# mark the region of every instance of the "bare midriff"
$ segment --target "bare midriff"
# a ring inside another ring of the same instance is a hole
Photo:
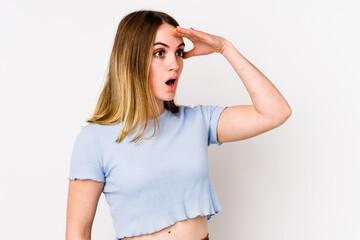
[[[120,240],[185,240],[183,239],[190,240],[200,240],[207,236],[208,233],[207,216],[196,216],[198,217],[183,220],[176,223],[157,232],[149,234],[131,237],[125,237]]]

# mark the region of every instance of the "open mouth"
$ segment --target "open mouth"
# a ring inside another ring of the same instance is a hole
[[[166,84],[170,86],[174,86],[175,82],[175,79],[171,79],[167,81],[166,80]]]

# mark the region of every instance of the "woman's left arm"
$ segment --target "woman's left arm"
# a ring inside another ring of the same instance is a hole
[[[184,29],[178,27],[176,32],[181,36],[186,37],[193,42],[194,48],[185,54],[186,58],[199,55],[203,55],[215,52],[221,53],[229,62],[234,69],[245,86],[251,98],[253,105],[237,105],[226,108],[222,113],[218,122],[217,131],[218,141],[222,143],[243,140],[263,133],[283,124],[287,120],[291,114],[291,109],[288,103],[274,85],[252,64],[237,50],[231,42],[219,36],[213,35],[203,32],[191,29]]]
[[[225,40],[223,51],[221,53],[230,63],[245,86],[251,98],[253,105],[240,105],[232,106],[224,110],[220,118],[219,119],[217,133],[219,142],[228,142],[241,140],[255,136],[277,127],[284,123],[291,116],[291,108],[285,99],[278,90],[265,75],[264,75],[237,50],[230,41]]]

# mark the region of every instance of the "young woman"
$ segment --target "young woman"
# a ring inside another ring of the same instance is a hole
[[[268,131],[284,123],[292,113],[287,102],[271,82],[243,56],[238,52],[229,40],[197,30],[183,28],[170,16],[162,12],[142,10],[130,13],[119,24],[110,60],[108,77],[94,113],[76,137],[72,154],[69,180],[66,232],[66,239],[90,239],[92,226],[100,194],[103,192],[110,207],[117,239],[148,240],[202,240],[209,239],[207,220],[222,210],[220,205],[210,176],[207,155],[207,147],[211,144],[220,144],[246,139]],[[188,58],[213,53],[222,54],[230,63],[244,84],[251,97],[253,105],[241,105],[226,107],[215,105],[180,106],[175,104],[174,97],[183,67],[183,61]],[[185,53],[183,36],[193,42],[193,49]],[[149,132],[153,132],[152,136],[145,136]]]

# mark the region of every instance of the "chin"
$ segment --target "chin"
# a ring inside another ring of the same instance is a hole
[[[166,95],[168,96],[161,99],[164,101],[170,101],[174,99],[175,95],[176,94],[170,94],[168,95]]]

